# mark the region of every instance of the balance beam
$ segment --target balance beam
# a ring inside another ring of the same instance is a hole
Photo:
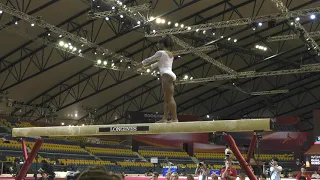
[[[126,135],[149,134],[159,134],[182,133],[190,133],[213,132],[238,132],[261,131],[271,131],[272,122],[270,118],[266,119],[254,119],[232,120],[201,121],[188,122],[168,123],[156,123],[134,124],[101,125],[75,126],[64,126],[42,127],[13,128],[12,133],[12,137],[21,137],[62,136],[89,136],[112,135]]]

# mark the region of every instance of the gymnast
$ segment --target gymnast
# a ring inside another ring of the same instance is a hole
[[[167,36],[163,38],[158,42],[158,48],[163,50],[156,51],[155,55],[154,55],[142,61],[140,69],[141,70],[145,71],[149,66],[151,63],[150,69],[153,69],[158,68],[160,72],[162,84],[162,87],[164,95],[164,115],[162,119],[163,120],[157,121],[157,123],[178,122],[177,112],[176,107],[176,103],[174,99],[174,81],[176,80],[176,76],[174,72],[172,70],[172,64],[174,59],[173,55],[170,51],[173,45],[172,39],[168,36]],[[168,118],[170,111],[172,115],[172,120],[168,122]]]

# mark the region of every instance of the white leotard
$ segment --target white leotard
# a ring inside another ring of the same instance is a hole
[[[161,75],[166,74],[170,75],[173,79],[174,81],[176,80],[176,76],[174,72],[172,71],[173,57],[170,58],[166,51],[160,50],[162,51],[157,51],[154,55],[142,61],[142,64],[145,65],[151,63],[156,60],[158,60],[158,62],[152,64],[151,67],[153,69],[157,67],[158,67]]]

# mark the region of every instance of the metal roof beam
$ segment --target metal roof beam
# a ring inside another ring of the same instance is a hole
[[[320,13],[320,7],[316,7],[314,8],[306,9],[280,13],[261,16],[245,18],[233,20],[224,21],[211,23],[204,24],[200,24],[196,25],[176,28],[162,30],[158,30],[145,35],[147,37],[153,37],[162,36],[170,34],[172,35],[174,34],[178,34],[194,32],[198,31],[215,29],[229,27],[245,25],[249,25],[254,23],[271,21],[274,20],[284,20],[300,16],[298,17],[307,16],[313,14]]]

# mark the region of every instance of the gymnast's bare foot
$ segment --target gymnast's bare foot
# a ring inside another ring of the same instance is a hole
[[[172,123],[179,122],[179,120],[177,119],[175,119],[167,122]]]
[[[165,119],[161,119],[163,120],[156,121],[155,123],[167,123],[169,121]]]

